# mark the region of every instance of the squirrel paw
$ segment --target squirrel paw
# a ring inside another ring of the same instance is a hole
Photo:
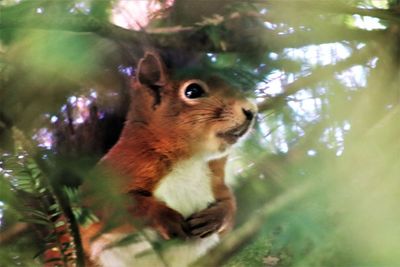
[[[216,232],[218,232],[222,229],[224,224],[226,220],[227,215],[225,207],[220,203],[212,203],[208,208],[201,211],[192,215],[188,218],[186,220],[188,224],[189,228],[189,232],[192,236],[197,237],[204,238]]]
[[[172,238],[186,239],[189,237],[187,233],[188,229],[187,223],[181,214],[178,213],[171,209],[171,210],[168,209],[159,214],[155,221],[155,227],[164,239],[168,240]]]

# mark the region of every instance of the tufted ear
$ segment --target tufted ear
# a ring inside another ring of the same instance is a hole
[[[161,86],[165,84],[167,80],[166,68],[159,55],[153,52],[146,52],[145,56],[140,60],[138,65],[137,72],[137,78],[140,83],[145,85],[152,86]]]

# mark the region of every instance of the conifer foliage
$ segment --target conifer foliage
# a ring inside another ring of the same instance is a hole
[[[0,4],[0,266],[85,266],[78,225],[97,220],[89,208],[82,206],[80,189],[83,183],[90,185],[90,194],[99,200],[93,206],[106,206],[112,214],[108,229],[116,227],[127,215],[118,209],[126,200],[118,197],[112,184],[97,183],[93,167],[118,139],[129,105],[130,85],[138,61],[147,49],[157,49],[167,59],[166,63],[178,77],[188,69],[216,73],[231,81],[258,104],[259,112],[256,125],[249,139],[238,147],[230,162],[232,177],[229,181],[237,195],[238,211],[236,228],[213,250],[193,266],[400,266],[400,233],[398,207],[399,200],[400,146],[398,139],[400,135],[400,2],[396,0],[267,0],[263,1],[213,0],[147,0],[140,1],[106,0],[37,1],[23,0],[3,0]],[[127,245],[138,237],[133,234],[115,245]],[[161,248],[166,244],[153,244],[153,248],[162,259]],[[168,267],[168,258],[163,260]],[[132,221],[137,229],[140,225]]]

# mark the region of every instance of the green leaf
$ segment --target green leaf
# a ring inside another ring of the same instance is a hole
[[[50,225],[52,224],[48,222],[50,221],[40,219],[30,218],[22,218],[21,221],[24,222],[35,224],[47,226],[48,227]]]
[[[26,210],[24,211],[30,215],[28,216],[35,216],[32,218],[41,219],[42,219],[46,221],[50,222],[49,217],[48,215],[38,210]]]
[[[65,225],[67,223],[64,221],[58,221],[55,223],[55,227],[57,228]]]

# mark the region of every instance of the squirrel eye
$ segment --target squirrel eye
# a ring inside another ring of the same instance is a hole
[[[186,88],[184,93],[187,98],[192,99],[203,97],[207,94],[206,93],[202,86],[196,83],[190,83]]]

